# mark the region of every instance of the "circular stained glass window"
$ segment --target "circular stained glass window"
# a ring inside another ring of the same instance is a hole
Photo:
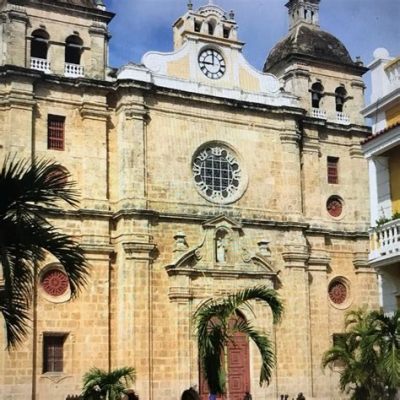
[[[214,144],[202,148],[196,154],[193,160],[192,170],[196,186],[202,196],[211,201],[217,203],[229,203],[235,201],[243,193],[245,181],[245,178],[236,155],[229,149],[224,146]]]
[[[339,280],[334,280],[329,286],[328,292],[330,300],[335,304],[337,305],[341,305],[347,300],[348,296],[348,291],[347,287],[343,281]]]
[[[57,269],[51,269],[43,275],[41,282],[43,288],[46,293],[52,296],[61,296],[66,293],[69,287],[69,283],[67,275],[61,271]]]
[[[326,205],[328,213],[333,217],[338,217],[342,214],[343,210],[343,202],[341,198],[337,196],[331,196],[328,200]]]

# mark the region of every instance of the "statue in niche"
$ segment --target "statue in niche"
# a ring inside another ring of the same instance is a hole
[[[229,233],[224,230],[218,230],[216,236],[216,262],[219,263],[226,263],[227,261],[227,257],[228,247],[227,249],[228,234]]]

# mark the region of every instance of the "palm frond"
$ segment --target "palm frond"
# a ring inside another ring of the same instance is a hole
[[[115,400],[120,399],[126,388],[129,383],[134,382],[136,377],[135,369],[131,367],[124,367],[107,372],[98,368],[94,367],[85,374],[83,378],[83,387],[81,396],[83,400],[90,400],[99,398],[99,394],[106,396],[111,400]]]
[[[262,364],[260,374],[259,383],[261,387],[265,383],[269,384],[272,374],[273,369],[275,365],[276,360],[272,342],[269,339],[267,335],[256,330],[251,324],[244,320],[238,320],[234,325],[233,329],[239,332],[244,333],[254,342],[261,356]]]
[[[60,210],[60,200],[72,206],[78,206],[78,194],[68,172],[57,162],[42,160],[19,160],[14,156],[8,156],[0,168],[0,263],[4,280],[4,286],[1,293],[0,308],[6,323],[8,348],[13,347],[22,341],[27,332],[30,301],[33,289],[33,267],[44,260],[47,252],[53,254],[63,266],[69,279],[72,296],[76,295],[85,284],[89,270],[82,250],[76,242],[70,237],[61,233],[46,220],[45,213],[48,208]]]
[[[230,321],[237,316],[240,311],[249,310],[253,313],[250,302],[252,300],[259,300],[271,308],[274,324],[280,320],[283,312],[283,306],[275,290],[262,286],[258,286],[239,291],[219,299],[210,299],[203,303],[194,315],[200,362],[211,393],[223,394],[225,389],[223,355],[226,344],[232,340],[234,331],[239,331],[244,333],[254,341],[262,357],[262,366],[260,374],[260,383],[269,382],[275,361],[272,346],[267,337],[254,330],[250,324],[237,322],[230,328]]]

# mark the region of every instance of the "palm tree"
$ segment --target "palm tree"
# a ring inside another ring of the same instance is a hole
[[[339,363],[340,387],[343,392],[350,393],[353,400],[392,400],[396,397],[397,388],[400,384],[400,315],[398,311],[392,318],[375,311],[367,312],[360,310],[348,312],[345,319],[346,333],[340,336],[332,348],[325,353],[322,362],[324,368],[328,366],[332,368]]]
[[[7,157],[4,162],[0,174],[0,281],[3,277],[0,289],[0,311],[5,321],[8,348],[14,347],[24,339],[28,332],[29,310],[32,299],[36,268],[45,258],[47,252],[55,256],[62,265],[68,277],[72,296],[76,296],[80,289],[84,286],[88,272],[88,267],[82,250],[70,236],[61,233],[45,218],[46,212],[50,209],[57,211],[61,209],[59,201],[63,201],[72,206],[78,206],[77,193],[74,188],[75,183],[70,180],[70,176],[59,163],[43,160],[34,162]]]
[[[97,368],[93,368],[83,376],[83,391],[81,395],[82,400],[99,400],[103,399],[114,400],[120,400],[125,392],[129,383],[135,381],[135,370],[131,367],[124,367],[108,372]]]
[[[254,329],[250,322],[237,317],[242,310],[251,310],[250,300],[260,300],[271,308],[274,324],[279,321],[283,312],[283,306],[275,290],[262,286],[242,290],[221,299],[210,299],[201,306],[194,316],[200,361],[211,394],[224,394],[225,388],[224,367],[222,361],[222,356],[228,342],[233,341],[234,332],[240,332],[245,334],[256,344],[262,359],[262,363],[259,380],[260,384],[269,383],[275,362],[275,358],[272,343],[266,335]]]

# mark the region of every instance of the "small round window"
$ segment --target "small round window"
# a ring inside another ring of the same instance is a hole
[[[350,282],[344,277],[334,277],[330,282],[328,286],[328,297],[330,302],[332,306],[338,309],[343,310],[349,307],[352,303],[352,299],[350,287]]]
[[[58,269],[50,269],[42,276],[41,283],[43,289],[48,295],[56,297],[66,294],[69,288],[69,283],[67,275],[63,272]]]
[[[327,201],[326,207],[328,212],[331,216],[336,218],[341,216],[343,212],[343,200],[338,196],[331,196]]]
[[[230,203],[238,199],[242,194],[245,188],[247,180],[243,172],[236,154],[226,146],[218,144],[209,144],[204,146],[195,154],[192,164],[192,169],[195,183],[200,194],[208,200],[213,202],[223,204]]]

